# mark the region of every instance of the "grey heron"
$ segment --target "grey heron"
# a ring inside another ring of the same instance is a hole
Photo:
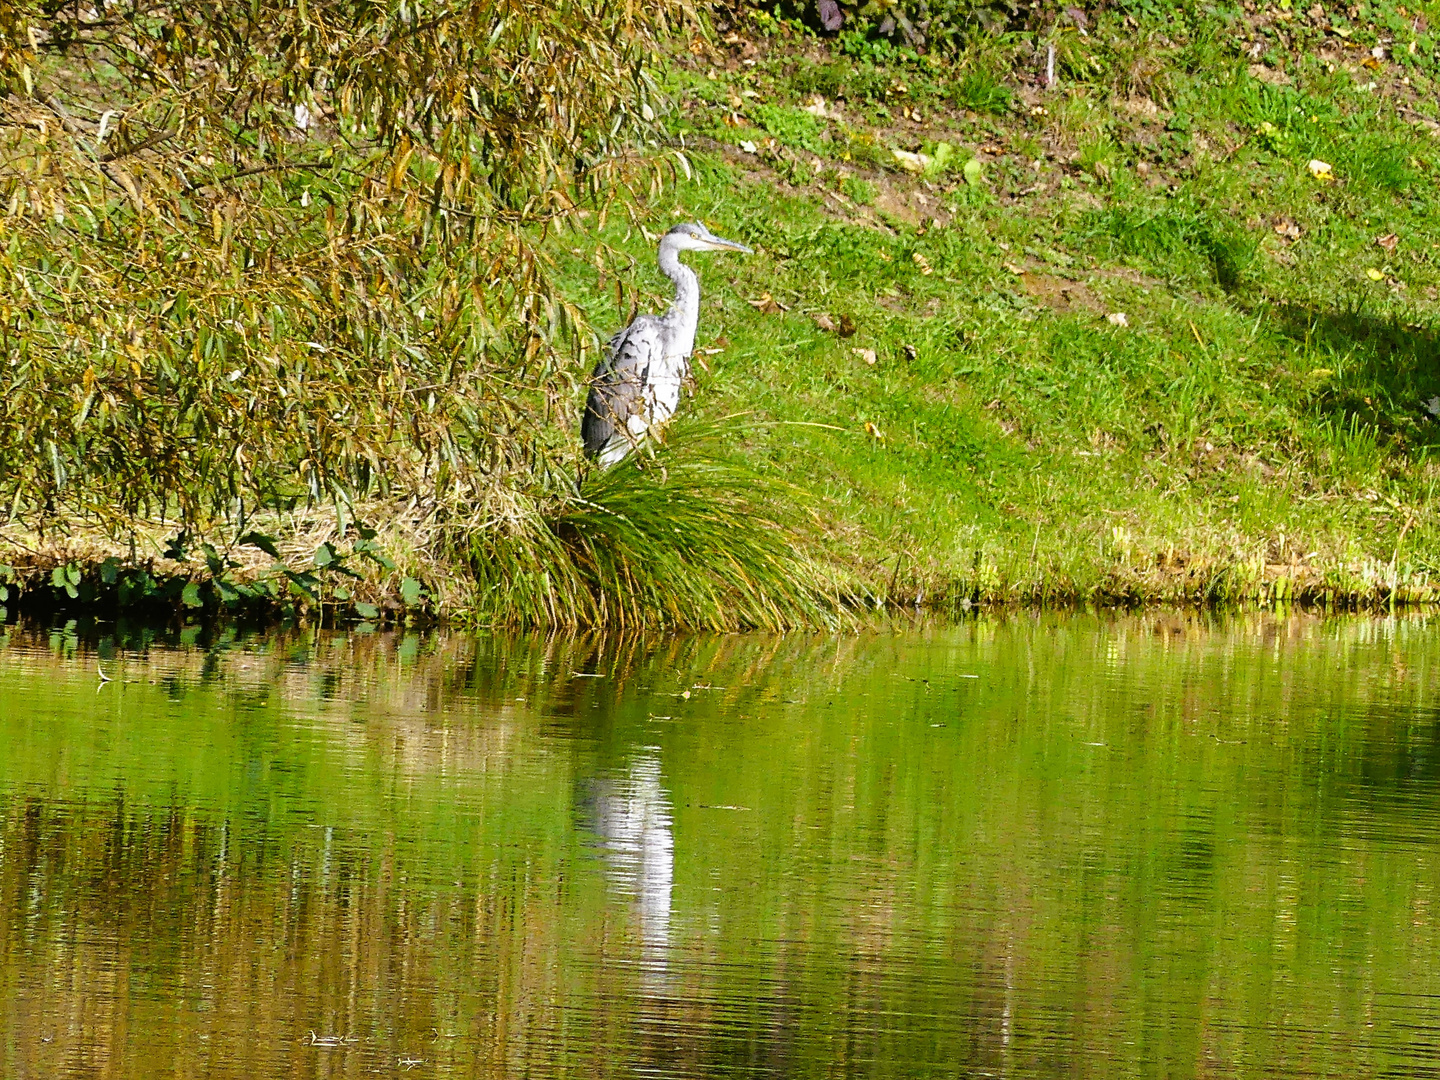
[[[753,254],[749,247],[714,235],[701,223],[678,224],[664,234],[658,248],[658,266],[675,285],[675,300],[666,315],[641,314],[611,339],[594,371],[580,431],[587,455],[598,458],[602,469],[616,463],[652,429],[663,425],[675,413],[693,349],[699,316],[700,293],[697,274],[678,259],[681,251],[734,251]]]

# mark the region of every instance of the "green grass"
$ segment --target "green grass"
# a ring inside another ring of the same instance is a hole
[[[471,532],[469,559],[479,587],[469,615],[476,621],[526,626],[610,626],[625,629],[652,627],[722,630],[744,627],[773,629],[836,624],[844,610],[866,600],[867,589],[812,551],[813,500],[801,489],[777,482],[717,453],[725,432],[717,425],[678,421],[662,445],[650,445],[608,470],[589,470],[574,497],[545,513],[537,508],[511,517],[505,528]]]
[[[694,259],[707,290],[699,344],[724,339],[687,408],[710,420],[744,412],[735,458],[820,497],[832,555],[894,601],[1323,597],[1338,602],[1431,597],[1430,570],[1440,566],[1440,521],[1434,501],[1440,428],[1423,404],[1440,393],[1437,311],[1440,144],[1416,118],[1427,106],[1401,81],[1433,66],[1433,57],[1329,71],[1324,35],[1284,60],[1288,86],[1269,85],[1238,51],[1254,28],[1227,14],[1194,23],[1144,22],[1132,32],[1117,13],[1098,16],[1089,38],[1066,41],[1062,86],[1045,94],[1009,83],[1009,111],[980,107],[981,78],[960,61],[891,64],[884,118],[875,117],[874,58],[778,42],[754,67],[714,60],[676,68],[670,89],[688,104],[671,118],[677,132],[701,129],[709,106],[689,90],[700,82],[764,100],[748,114],[763,127],[815,93],[839,95],[843,119],[821,122],[805,139],[830,151],[814,181],[797,183],[782,163],[717,148],[693,151],[694,178],[648,210],[656,225],[694,214],[760,250],[748,262]],[[954,172],[933,183],[844,157],[845,132],[884,150],[956,145],[960,162],[986,147],[980,184]],[[578,262],[566,267],[567,287],[600,325],[622,317]],[[615,227],[607,236],[637,258],[644,287],[665,298],[644,237]],[[858,331],[844,340],[816,323],[849,315]],[[1160,39],[1142,72],[1128,43]],[[1335,182],[1319,182],[1306,167],[1313,157],[1332,164]],[[770,315],[745,302],[768,293],[788,309]],[[913,107],[924,122],[898,122]]]

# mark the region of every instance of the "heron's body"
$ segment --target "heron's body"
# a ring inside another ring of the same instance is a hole
[[[581,428],[585,450],[605,468],[619,461],[653,429],[664,425],[677,410],[694,345],[700,308],[699,282],[696,273],[678,259],[681,250],[730,250],[748,252],[749,248],[714,236],[699,224],[685,224],[672,229],[660,240],[658,266],[675,285],[675,300],[665,316],[640,315],[612,338],[595,370]]]

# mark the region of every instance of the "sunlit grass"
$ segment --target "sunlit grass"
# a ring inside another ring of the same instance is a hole
[[[1430,238],[1440,235],[1436,144],[1385,101],[1317,65],[1290,87],[1264,84],[1234,59],[1231,40],[1200,25],[1160,57],[1164,70],[1116,74],[1135,59],[1092,39],[1094,83],[1059,89],[1044,116],[938,120],[956,147],[1006,141],[1023,160],[988,161],[980,188],[953,174],[929,201],[947,212],[921,229],[885,210],[918,184],[900,172],[852,162],[839,190],[873,189],[876,209],[841,213],[814,188],[797,191],[735,171],[734,156],[695,154],[696,180],[680,187],[674,212],[714,219],[762,250],[739,274],[703,268],[707,292],[701,342],[723,339],[691,407],[711,418],[739,411],[813,427],[758,427],[744,443],[747,458],[819,494],[850,562],[890,599],[1259,598],[1277,576],[1311,581],[1320,596],[1344,587],[1383,596],[1394,581],[1423,596],[1440,539],[1431,451],[1440,433],[1423,404],[1440,392],[1435,356],[1437,265]],[[824,84],[843,92],[860,83],[840,55],[829,68],[775,62],[733,77],[779,108]],[[1118,97],[1164,86],[1157,112],[1131,111]],[[877,145],[916,149],[914,137],[897,127],[872,129]],[[816,315],[851,318],[857,333],[844,339],[816,324]],[[1339,181],[1316,181],[1306,161],[1323,154]],[[767,293],[787,308],[771,314],[745,302]],[[1020,200],[1016,188],[1038,182],[1045,193]],[[1394,253],[1375,241],[1397,233]]]
[[[827,557],[816,541],[815,497],[804,489],[769,478],[724,454],[722,428],[690,422],[677,424],[663,444],[646,444],[613,468],[588,471],[573,496],[515,518],[504,527],[475,533],[470,540],[470,561],[479,587],[473,618],[510,625],[594,625],[633,629],[648,626],[717,630],[835,625],[868,596],[864,587]]]

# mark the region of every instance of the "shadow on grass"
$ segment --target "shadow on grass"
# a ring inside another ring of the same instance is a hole
[[[1440,446],[1440,424],[1425,405],[1440,395],[1440,332],[1435,323],[1408,322],[1389,314],[1367,311],[1363,306],[1329,309],[1290,303],[1271,303],[1253,313],[1263,313],[1272,329],[1292,340],[1308,345],[1321,356],[1331,354],[1336,377],[1317,389],[1315,402],[1319,411],[1347,424],[1357,423],[1375,428],[1378,434],[1398,436],[1414,446]]]

